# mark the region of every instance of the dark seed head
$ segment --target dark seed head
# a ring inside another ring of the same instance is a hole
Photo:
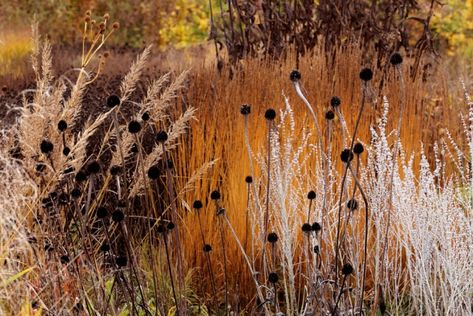
[[[330,101],[331,106],[333,107],[337,107],[341,105],[341,99],[337,96],[333,96]]]
[[[316,194],[315,191],[312,190],[308,192],[307,197],[309,200],[312,200],[316,198]]]
[[[340,156],[342,161],[343,162],[347,163],[353,160],[353,152],[349,149],[344,149],[341,154]]]
[[[75,177],[75,181],[78,182],[82,182],[87,180],[87,176],[85,172],[81,170],[80,171],[76,173]]]
[[[313,249],[314,253],[319,254],[320,253],[320,249],[318,245],[315,245]]]
[[[148,121],[150,119],[150,115],[149,112],[144,112],[142,115],[142,120],[144,121]]]
[[[245,116],[250,114],[251,112],[251,105],[247,104],[242,104],[244,105],[241,105],[240,109],[240,113]]]
[[[197,210],[201,209],[203,206],[202,202],[199,200],[195,200],[193,203],[193,208]]]
[[[273,272],[271,272],[268,276],[268,281],[273,284],[277,283],[278,281],[278,277],[277,273]]]
[[[68,125],[66,121],[64,120],[60,120],[58,123],[58,129],[60,132],[64,132],[67,129]]]
[[[137,121],[133,120],[129,122],[128,127],[128,131],[133,134],[140,132],[141,128],[141,124]]]
[[[67,147],[64,147],[62,152],[64,156],[68,156],[70,152],[70,148],[66,146]]]
[[[92,174],[96,174],[100,172],[101,168],[100,169],[100,165],[96,160],[92,160],[87,166],[87,169],[88,173]]]
[[[317,233],[321,230],[321,226],[318,222],[314,222],[312,225],[312,230]]]
[[[392,54],[390,58],[390,63],[395,66],[401,64],[403,62],[403,58],[400,53],[396,52]]]
[[[297,70],[293,70],[290,74],[290,79],[292,82],[296,82],[300,80],[301,78],[301,73]]]
[[[304,223],[302,226],[302,231],[305,233],[310,233],[312,231],[312,227],[310,223]]]
[[[54,146],[49,140],[43,139],[40,145],[40,149],[42,153],[47,154],[51,153],[53,151],[54,147]]]
[[[70,193],[72,198],[76,199],[80,197],[81,196],[81,192],[79,188],[75,188],[73,189],[72,189]]]
[[[346,276],[347,276],[353,273],[353,268],[351,264],[347,263],[345,263],[342,268],[342,274]]]
[[[100,220],[101,219],[105,218],[108,214],[108,212],[106,208],[102,206],[97,209],[97,216]]]
[[[168,134],[164,131],[159,131],[156,135],[156,141],[158,142],[162,142],[160,143],[166,142],[168,138]]]
[[[174,168],[174,164],[172,160],[170,159],[168,159],[166,163],[166,168],[168,169],[172,169]]]
[[[371,80],[373,76],[373,73],[371,69],[369,68],[365,68],[361,70],[359,75],[360,79],[366,82]]]
[[[335,116],[333,111],[330,110],[325,113],[325,118],[328,120],[333,120]]]
[[[175,228],[175,224],[172,222],[168,222],[167,227],[168,230],[170,231],[174,229]]]
[[[164,226],[162,223],[158,225],[156,229],[158,233],[162,233],[161,234],[165,232],[166,230],[165,226]]]
[[[274,109],[270,108],[271,109],[267,109],[265,113],[265,118],[270,121],[274,120],[276,116],[276,113]]]
[[[253,180],[252,176],[246,176],[245,181],[247,184],[251,184],[253,181]]]
[[[274,232],[272,232],[268,234],[267,239],[267,240],[269,243],[273,243],[273,244],[277,242],[278,240],[278,235]]]
[[[69,263],[70,260],[69,257],[70,256],[64,255],[60,257],[60,260],[62,264],[66,264]]]
[[[358,143],[355,144],[353,148],[353,152],[358,155],[359,155],[364,152],[364,148],[362,144],[358,142]]]
[[[121,167],[117,165],[112,165],[114,166],[111,166],[110,170],[110,174],[113,176],[117,176],[121,171]]]
[[[148,170],[148,177],[153,180],[155,180],[159,178],[160,174],[160,169],[156,166],[151,166]]]
[[[35,167],[35,170],[40,173],[44,171],[46,167],[47,166],[43,163],[37,163]]]
[[[117,222],[121,222],[124,218],[124,214],[121,210],[117,210],[112,213],[112,219],[113,221],[119,223]]]
[[[127,257],[125,256],[118,256],[116,259],[116,263],[118,267],[125,267],[127,264]]]
[[[119,105],[120,103],[120,98],[116,95],[110,95],[107,99],[107,106],[111,108],[112,108]]]
[[[350,199],[347,203],[347,208],[353,211],[354,209],[355,211],[358,207],[358,201],[357,203],[356,199]]]
[[[210,196],[212,200],[219,200],[221,196],[219,191],[215,190],[213,191],[212,191]]]
[[[212,252],[212,248],[211,245],[207,244],[205,244],[203,248],[203,251],[206,253],[210,252],[211,250]]]
[[[110,250],[110,248],[109,244],[105,243],[103,243],[100,248],[100,249],[102,252],[106,252]]]

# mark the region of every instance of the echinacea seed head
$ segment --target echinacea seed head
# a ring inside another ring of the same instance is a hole
[[[70,149],[70,148],[66,146],[67,147],[64,147],[62,152],[64,156],[68,156],[69,155],[71,150]]]
[[[319,254],[320,253],[320,249],[319,245],[315,245],[313,248],[313,250],[315,254]]]
[[[157,227],[157,229],[156,227],[157,232],[162,234],[165,233],[166,229],[166,228],[161,222]]]
[[[271,121],[275,119],[276,117],[276,111],[274,109],[270,108],[266,110],[265,114],[265,118],[269,121]]]
[[[95,160],[93,160],[87,165],[87,169],[88,173],[92,174],[96,174],[100,172],[101,168],[99,162]]]
[[[149,167],[147,174],[150,179],[155,180],[159,178],[160,174],[160,170],[156,165]]]
[[[392,54],[390,58],[390,63],[395,66],[401,64],[403,62],[403,58],[399,52],[396,52]]]
[[[112,108],[116,106],[120,105],[120,98],[118,96],[113,94],[114,95],[110,95],[107,99],[107,106],[110,108]]]
[[[156,141],[162,143],[166,142],[168,139],[168,134],[164,131],[159,131],[156,135]]]
[[[109,244],[105,243],[103,243],[100,248],[101,251],[103,252],[107,252],[111,249],[110,248]]]
[[[68,125],[66,121],[64,120],[60,120],[58,123],[58,129],[60,132],[64,132],[67,129]]]
[[[298,82],[301,78],[301,73],[297,70],[293,70],[292,72],[291,70],[290,76],[290,80],[293,82]]]
[[[318,222],[314,222],[312,225],[312,227],[311,227],[314,232],[317,233],[321,230],[321,226]]]
[[[273,244],[277,242],[278,240],[278,235],[274,232],[272,232],[268,234],[267,239],[268,242]]]
[[[115,261],[117,266],[120,267],[125,267],[127,264],[127,257],[125,256],[117,256]]]
[[[124,214],[121,210],[117,210],[112,213],[112,219],[113,221],[118,223],[121,222],[124,218]]]
[[[245,116],[250,114],[251,112],[251,105],[247,104],[242,104],[244,105],[241,105],[240,109],[240,113]]]
[[[110,173],[112,176],[116,176],[121,173],[121,167],[117,165],[114,165],[110,167]]]
[[[108,214],[107,208],[102,206],[98,208],[96,213],[97,217],[97,218],[101,219],[105,218]]]
[[[143,116],[141,117],[143,121],[148,121],[150,118],[150,116],[149,112],[145,112],[141,115]]]
[[[358,155],[359,155],[364,152],[364,148],[362,144],[358,142],[358,143],[355,144],[353,148],[353,152]]]
[[[83,171],[81,170],[77,172],[75,176],[75,181],[78,182],[83,182],[87,180],[87,174]]]
[[[80,197],[81,195],[81,190],[79,188],[75,188],[71,190],[70,194],[72,198],[76,199]]]
[[[48,154],[52,152],[54,148],[54,145],[48,140],[44,139],[40,144],[40,149],[43,154]]]
[[[307,197],[309,200],[314,200],[316,197],[316,192],[312,190],[308,192]]]
[[[330,101],[331,106],[335,108],[336,107],[340,106],[341,104],[341,99],[337,96],[333,96]]]
[[[219,191],[217,190],[213,190],[215,191],[212,191],[210,196],[212,200],[219,200],[221,196]]]
[[[172,169],[174,168],[174,164],[172,160],[170,159],[168,159],[166,163],[166,168],[168,169]]]
[[[330,110],[325,113],[325,118],[328,120],[333,120],[335,116],[333,111]]]
[[[373,76],[373,73],[371,69],[369,68],[365,68],[361,70],[359,75],[360,79],[366,82],[371,80]]]
[[[268,281],[273,284],[277,283],[279,278],[278,277],[277,273],[273,272],[271,272],[268,276]]]
[[[129,122],[128,126],[128,130],[131,134],[135,134],[139,132],[140,132],[141,128],[141,124],[137,121],[135,120],[133,120]]]
[[[353,160],[353,152],[349,149],[344,149],[340,155],[342,162],[347,163]]]
[[[310,223],[304,223],[302,226],[302,231],[305,233],[310,233],[312,231],[312,227]]]
[[[357,209],[358,207],[358,201],[357,203],[356,199],[350,199],[347,203],[347,208],[352,211]]]
[[[207,253],[212,251],[212,248],[210,244],[205,244],[203,248],[204,253]]]
[[[252,176],[246,176],[245,181],[247,184],[251,184],[253,181],[253,180]]]
[[[175,228],[175,224],[172,222],[168,222],[167,227],[168,230],[170,231],[174,229]]]
[[[193,203],[193,208],[197,210],[200,210],[203,206],[202,202],[199,200],[195,200]]]
[[[342,268],[342,274],[345,276],[347,276],[353,273],[353,268],[351,264],[349,263],[345,263]]]
[[[60,257],[60,260],[63,265],[68,264],[70,260],[69,257],[70,256],[64,255]]]

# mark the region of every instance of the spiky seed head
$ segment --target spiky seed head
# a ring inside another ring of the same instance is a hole
[[[76,199],[80,197],[81,195],[81,190],[79,188],[75,188],[71,190],[70,194],[72,198]]]
[[[335,116],[334,112],[331,110],[327,111],[325,114],[325,118],[328,120],[333,120]]]
[[[148,121],[150,119],[150,115],[149,112],[144,112],[142,115],[142,120],[144,121]]]
[[[241,105],[240,109],[240,113],[245,116],[250,114],[251,112],[251,105],[247,104],[242,104],[244,105]]]
[[[358,155],[359,155],[364,152],[364,148],[362,144],[358,142],[358,143],[355,144],[353,148],[353,152]]]
[[[344,149],[341,154],[340,156],[342,161],[343,162],[347,163],[353,160],[353,152],[349,149]]]
[[[274,232],[272,232],[268,234],[267,239],[268,242],[273,244],[277,242],[278,240],[278,235]]]
[[[275,119],[276,117],[276,111],[274,109],[270,108],[266,110],[265,114],[265,118],[269,121],[271,121]]]
[[[43,154],[48,154],[52,152],[54,148],[54,146],[49,140],[45,139],[40,143],[40,149]]]
[[[112,94],[114,95],[110,95],[107,99],[107,106],[111,108],[115,107],[116,106],[120,105],[120,98],[116,95]]]
[[[159,131],[156,135],[156,141],[162,143],[166,142],[168,139],[168,134],[164,131]]]
[[[58,123],[58,129],[60,132],[64,132],[67,129],[68,125],[66,121],[64,120],[60,120]]]
[[[310,223],[304,223],[302,226],[302,231],[305,233],[310,233],[312,231],[312,227]]]
[[[358,203],[355,198],[351,199],[347,202],[347,208],[352,211],[357,209],[358,207]]]
[[[273,284],[277,283],[279,278],[278,277],[277,273],[273,272],[271,272],[268,276],[268,281]]]
[[[109,13],[105,13],[103,17],[105,19],[103,20],[108,20],[110,17]]]
[[[113,221],[118,223],[121,222],[124,218],[124,214],[121,210],[117,210],[112,213],[112,219]]]
[[[99,162],[95,160],[92,160],[87,166],[87,172],[91,174],[96,174],[100,172],[101,168]]]
[[[371,80],[373,76],[373,73],[371,69],[369,68],[365,68],[361,70],[359,75],[360,79],[366,82]]]
[[[319,254],[320,253],[320,249],[319,245],[315,245],[313,248],[313,250],[315,254]]]
[[[87,174],[82,170],[81,170],[77,172],[75,176],[75,181],[78,182],[83,182],[87,180]]]
[[[331,106],[335,108],[336,107],[340,106],[341,104],[341,99],[337,96],[333,96],[330,101]]]
[[[110,167],[110,173],[112,176],[116,176],[120,174],[121,172],[121,166],[115,165],[114,165]]]
[[[353,268],[351,264],[349,263],[345,263],[342,268],[342,274],[345,276],[347,276],[353,273]]]
[[[175,224],[172,222],[168,222],[167,225],[167,229],[170,231],[174,229],[175,228]]]
[[[312,230],[316,233],[317,233],[321,230],[321,226],[318,222],[314,222],[312,225]]]
[[[301,73],[297,70],[293,70],[292,72],[291,70],[290,76],[290,80],[293,82],[298,82],[301,78]]]
[[[108,211],[106,207],[101,206],[100,208],[99,206],[96,212],[97,218],[101,219],[105,218],[108,214]]]
[[[204,253],[207,253],[212,251],[212,248],[210,244],[205,244],[203,248]]]
[[[103,243],[100,248],[101,251],[103,252],[107,252],[111,249],[110,248],[109,244],[105,243]]]
[[[314,200],[316,197],[316,192],[312,190],[308,192],[307,197],[309,200]]]
[[[127,264],[127,257],[125,256],[117,256],[115,261],[117,266],[120,267],[125,267]]]
[[[68,156],[69,155],[71,150],[70,149],[70,148],[66,146],[67,147],[64,147],[62,152],[64,156]]]
[[[141,124],[137,121],[135,120],[133,120],[129,122],[128,126],[128,130],[131,134],[135,134],[139,132],[140,132],[141,128]]]
[[[253,181],[253,180],[252,176],[246,176],[245,181],[247,184],[251,184]]]
[[[213,190],[215,191],[212,191],[210,196],[212,200],[219,200],[221,197],[220,192],[217,190]]]
[[[197,210],[200,210],[203,206],[202,202],[199,200],[195,200],[193,203],[193,208]]]
[[[390,58],[390,63],[395,66],[401,64],[403,62],[403,58],[399,52],[396,52],[392,54]]]
[[[69,263],[70,259],[69,260],[69,256],[65,255],[62,255],[60,258],[60,260],[61,264],[65,265],[65,264]]]
[[[119,22],[115,22],[112,24],[112,28],[116,30],[116,28],[117,30],[120,26]]]

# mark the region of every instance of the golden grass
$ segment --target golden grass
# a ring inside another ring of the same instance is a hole
[[[32,50],[32,42],[30,36],[24,32],[17,32],[7,33],[0,33],[0,76],[8,75],[14,78],[19,77],[25,70],[28,64],[28,60]]]

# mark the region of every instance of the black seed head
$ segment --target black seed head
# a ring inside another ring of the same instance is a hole
[[[321,230],[321,226],[318,222],[314,222],[312,225],[312,230],[317,233]]]
[[[138,145],[135,143],[134,143],[131,148],[130,151],[133,153],[138,153]]]
[[[62,152],[64,156],[68,156],[70,152],[70,148],[66,146],[67,147],[64,147]]]
[[[82,182],[87,180],[87,176],[85,172],[81,170],[80,171],[76,173],[75,177],[75,181],[78,182]]]
[[[301,73],[297,70],[293,70],[290,74],[290,79],[292,82],[296,82],[300,80],[301,78]]]
[[[341,154],[340,156],[342,161],[343,162],[347,163],[353,160],[353,153],[352,151],[348,149],[344,149]]]
[[[212,248],[211,245],[207,244],[205,244],[203,248],[203,251],[206,253],[210,252],[211,250],[212,252]]]
[[[159,142],[163,143],[167,141],[168,137],[168,134],[164,131],[159,131],[156,135],[156,141]]]
[[[210,196],[212,200],[219,200],[221,196],[219,191],[215,190],[213,191],[212,191]]]
[[[40,145],[40,149],[42,153],[47,154],[51,153],[53,151],[54,147],[54,146],[49,140],[43,139]]]
[[[268,234],[267,239],[267,240],[269,243],[273,243],[273,244],[277,242],[278,240],[278,235],[274,232],[272,232]]]
[[[44,171],[46,167],[47,166],[43,163],[37,163],[35,167],[35,170],[40,173]]]
[[[125,267],[127,264],[127,257],[125,256],[117,256],[115,261],[118,267]]]
[[[241,105],[240,109],[240,113],[243,115],[249,115],[251,112],[251,105],[247,104],[242,104],[244,105]]]
[[[68,125],[66,121],[64,120],[60,120],[58,123],[58,129],[60,132],[64,132],[67,129]]]
[[[87,166],[87,172],[91,174],[96,174],[100,172],[101,168],[99,163],[95,160],[92,160]]]
[[[202,202],[199,200],[195,200],[193,203],[193,208],[197,210],[201,209],[203,206]]]
[[[302,226],[302,231],[305,233],[310,233],[312,231],[312,227],[310,223],[304,223]]]
[[[347,263],[345,263],[342,268],[342,274],[346,276],[347,276],[353,273],[353,268],[351,264]]]
[[[353,152],[358,155],[359,155],[364,152],[364,148],[362,144],[358,142],[358,143],[355,144],[353,148]]]
[[[148,121],[150,119],[150,115],[149,112],[144,112],[142,115],[142,120],[144,121]]]
[[[369,68],[365,68],[361,70],[359,75],[360,79],[366,82],[371,80],[373,76],[373,73],[371,69]]]
[[[120,103],[120,98],[116,95],[110,95],[107,99],[107,106],[111,108],[112,108],[119,105]]]
[[[403,58],[400,53],[396,52],[392,54],[390,58],[390,63],[395,66],[401,64],[403,62]]]
[[[271,109],[267,109],[265,113],[265,118],[270,121],[274,120],[276,116],[276,113],[274,109],[270,108]]]
[[[251,184],[253,181],[253,180],[252,176],[246,176],[245,181],[247,184]]]
[[[169,169],[173,169],[174,165],[173,161],[170,159],[168,159],[166,164],[166,168]]]
[[[308,192],[307,197],[309,200],[312,200],[316,198],[316,194],[315,191],[312,190]]]
[[[277,273],[273,272],[271,272],[268,276],[268,281],[273,284],[277,283],[278,281],[278,277]]]
[[[166,229],[166,228],[163,224],[159,224],[156,229],[158,233],[165,233]]]
[[[333,107],[337,107],[341,105],[341,99],[337,96],[333,96],[330,101],[331,106]]]
[[[100,248],[100,249],[102,252],[106,252],[110,250],[110,248],[109,244],[105,243],[103,243]]]
[[[137,121],[133,120],[129,122],[128,126],[128,130],[131,134],[135,134],[139,132],[140,132],[141,128],[141,124]]]
[[[119,223],[117,222],[121,222],[124,218],[124,213],[122,211],[118,210],[117,210],[112,213],[112,219],[113,221]]]
[[[168,230],[170,231],[174,229],[175,228],[175,224],[172,222],[168,222],[167,227]]]
[[[160,169],[156,166],[151,166],[148,170],[148,177],[153,180],[155,180],[159,178],[160,174]]]
[[[65,265],[65,264],[69,263],[70,259],[69,260],[69,256],[65,255],[61,256],[60,259],[61,263]]]
[[[110,173],[112,176],[116,176],[121,173],[121,167],[117,165],[112,165],[110,169]]]
[[[320,249],[318,245],[315,245],[313,249],[314,253],[319,254],[320,253]]]
[[[325,113],[325,118],[328,120],[333,120],[335,116],[333,111],[330,110]]]
[[[81,192],[79,188],[75,188],[73,189],[72,189],[70,193],[72,198],[76,199],[80,197],[81,196]]]
[[[102,206],[98,208],[96,213],[98,218],[101,219],[105,218],[108,214],[108,212],[106,208]]]
[[[354,209],[355,211],[358,207],[358,201],[357,203],[356,199],[350,199],[347,203],[347,208],[353,211]]]

